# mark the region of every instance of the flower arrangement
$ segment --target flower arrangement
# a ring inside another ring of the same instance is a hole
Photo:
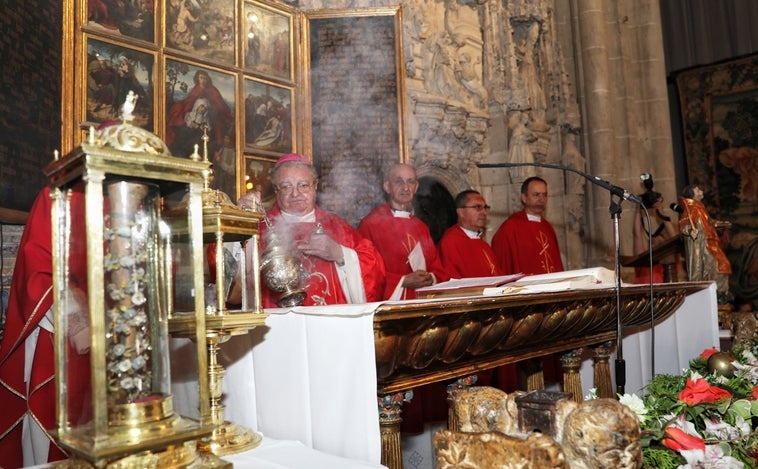
[[[690,367],[679,376],[663,374],[655,376],[647,386],[642,397],[627,394],[620,397],[620,402],[626,405],[638,415],[642,432],[643,467],[661,469],[730,469],[735,468],[758,469],[758,373],[758,345],[740,350],[733,350],[735,357],[712,347],[690,362]]]

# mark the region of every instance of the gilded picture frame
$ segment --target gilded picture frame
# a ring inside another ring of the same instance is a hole
[[[293,111],[293,92],[292,88],[250,78],[245,78],[244,138],[246,148],[252,148],[259,152],[276,153],[289,153],[293,151],[294,116]]]
[[[154,131],[154,90],[155,56],[151,53],[91,37],[87,37],[85,114],[88,125],[97,124],[120,118],[122,105],[129,91],[134,92],[138,97],[135,109],[133,125]]]
[[[202,156],[203,146],[202,136],[204,128],[208,135],[208,159],[212,159],[214,154],[224,148],[235,148],[236,132],[236,75],[194,63],[167,58],[165,62],[165,123],[164,140],[173,155],[187,158],[194,150],[194,145],[198,144]]]
[[[271,179],[271,173],[276,163],[276,159],[260,157],[246,154],[244,158],[244,185],[246,193],[251,191],[258,192],[261,197],[261,201],[266,209],[272,208],[275,198],[274,188]]]
[[[86,0],[86,26],[89,30],[106,36],[110,35],[115,37],[122,36],[152,43],[155,42],[155,34],[156,2],[159,6],[163,2],[145,1],[133,1],[120,3],[98,0]]]
[[[243,30],[241,34],[244,35],[243,48],[243,66],[245,71],[270,78],[289,81],[293,81],[293,16],[287,12],[275,9],[265,4],[248,0],[244,5]]]
[[[165,3],[165,13],[166,23],[163,29],[166,47],[177,50],[193,59],[210,61],[225,65],[234,66],[235,62],[236,27],[235,0],[173,0]]]

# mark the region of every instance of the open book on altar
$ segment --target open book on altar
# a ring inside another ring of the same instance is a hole
[[[506,285],[486,288],[482,291],[482,295],[498,295],[524,293],[554,292],[578,289],[606,288],[615,286],[615,272],[603,267],[590,268],[527,276]]]
[[[508,284],[524,277],[523,273],[509,275],[481,277],[474,277],[458,279],[452,279],[429,286],[416,289],[417,296],[420,298],[432,298],[462,296],[471,296],[482,295],[485,289],[499,287]]]
[[[416,290],[418,297],[427,299],[445,297],[491,295],[501,295],[525,293],[556,292],[577,289],[606,288],[615,287],[615,272],[603,267],[590,268],[527,276],[521,273],[503,276],[481,277],[458,279],[453,279]]]

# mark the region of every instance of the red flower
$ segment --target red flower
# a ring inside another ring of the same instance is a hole
[[[679,400],[683,401],[690,407],[705,403],[715,403],[723,399],[731,399],[732,396],[730,392],[719,387],[709,385],[705,379],[700,378],[693,382],[691,378],[687,378],[686,386],[678,395]]]
[[[751,398],[754,399],[758,399],[758,386],[754,386],[752,389],[751,394]]]
[[[700,358],[705,359],[703,360],[708,360],[711,356],[719,351],[716,347],[712,347],[708,349],[706,349],[700,354]]]
[[[670,426],[665,429],[665,435],[662,444],[668,448],[675,451],[692,450],[698,450],[705,451],[705,443],[703,439],[699,437],[691,435],[679,428]]]

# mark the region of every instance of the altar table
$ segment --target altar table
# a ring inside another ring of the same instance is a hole
[[[220,361],[227,369],[224,381],[226,419],[250,427],[273,439],[297,440],[320,451],[376,465],[384,461],[377,409],[377,398],[430,382],[459,377],[484,369],[529,358],[615,340],[615,290],[608,288],[520,295],[367,304],[268,310],[267,324],[220,346]],[[656,323],[656,373],[678,374],[700,351],[719,344],[714,284],[699,282],[655,285]],[[623,287],[624,343],[628,392],[637,392],[650,378],[648,293],[644,286]],[[193,406],[192,376],[176,372],[176,356],[190,356],[175,348],[172,366],[175,399],[186,416]],[[586,388],[591,381],[589,367],[583,366],[582,377]],[[403,467],[393,457],[387,467]],[[507,330],[500,327],[501,322],[510,324]]]

